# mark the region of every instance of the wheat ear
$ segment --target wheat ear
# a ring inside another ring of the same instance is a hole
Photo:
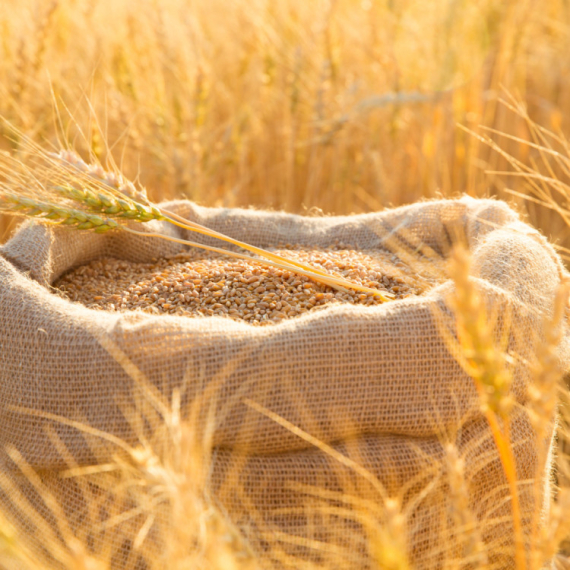
[[[455,290],[448,300],[455,317],[457,340],[451,338],[447,331],[445,338],[453,353],[457,355],[458,362],[472,378],[480,399],[481,409],[489,425],[510,491],[514,540],[515,568],[521,570],[526,568],[524,537],[515,458],[510,433],[512,412],[516,403],[511,395],[512,373],[509,367],[506,351],[510,326],[510,308],[508,304],[504,309],[500,344],[495,342],[495,327],[498,315],[490,315],[483,299],[470,277],[471,259],[467,250],[462,246],[456,246],[450,258],[449,273],[455,285]]]
[[[227,242],[260,256],[266,264],[301,274],[342,291],[352,289],[376,296],[384,302],[394,299],[392,294],[360,285],[337,275],[332,275],[319,268],[292,260],[240,241],[185,219],[171,212],[160,209],[149,201],[144,189],[138,191],[133,184],[125,180],[122,176],[107,172],[100,165],[88,165],[73,151],[62,151],[49,157],[69,167],[97,185],[95,190],[88,185],[78,188],[76,184],[68,183],[54,186],[53,190],[65,197],[79,203],[85,208],[114,217],[141,222],[146,222],[154,219],[166,221],[189,231],[194,232]],[[249,256],[237,255],[233,252],[205,246],[201,244],[155,233],[146,235],[153,236],[250,260],[256,260]],[[137,230],[129,230],[135,234]]]
[[[182,244],[246,260],[287,270],[291,270],[290,266],[269,260],[262,260],[236,252],[232,252],[212,246],[208,246],[187,240],[157,233],[140,232],[122,225],[113,219],[102,217],[96,214],[26,197],[19,196],[14,194],[2,194],[0,198],[0,211],[36,218],[48,223],[67,226],[79,230],[88,230],[92,229],[97,233],[105,233],[111,230],[121,230],[146,237],[155,237]],[[333,278],[329,279],[328,276],[320,276],[319,281],[338,290],[347,292],[347,289],[339,285]],[[296,272],[311,278],[315,278],[313,274],[297,267]]]
[[[15,194],[0,194],[0,210],[9,213],[18,214],[41,219],[43,221],[55,223],[72,227],[76,229],[83,230],[93,229],[96,233],[103,233],[120,227],[119,223],[112,219],[102,217],[92,213],[30,198],[19,196]]]

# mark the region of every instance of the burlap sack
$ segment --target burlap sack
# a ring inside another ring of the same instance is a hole
[[[21,411],[25,408],[75,420],[134,444],[138,435],[125,410],[131,409],[142,378],[169,402],[175,388],[182,389],[182,409],[215,384],[216,422],[211,482],[215,497],[259,549],[265,548],[269,531],[277,540],[285,535],[325,541],[347,548],[355,556],[350,565],[367,566],[371,550],[359,522],[343,516],[303,511],[309,495],[313,504],[344,506],[342,497],[357,496],[375,506],[381,503],[376,486],[349,465],[342,463],[246,404],[251,400],[349,457],[378,479],[388,496],[398,497],[404,507],[410,558],[418,568],[438,567],[449,557],[461,557],[465,549],[447,538],[457,531],[448,476],[450,448],[463,459],[468,503],[480,525],[481,537],[499,568],[512,567],[512,527],[506,482],[472,379],[461,369],[441,334],[443,315],[451,315],[445,301],[453,286],[445,281],[425,295],[376,307],[336,306],[273,326],[257,327],[221,318],[190,318],[95,311],[59,298],[49,286],[68,269],[106,255],[138,262],[179,252],[183,246],[124,233],[104,235],[24,225],[0,251],[0,447],[14,446],[45,481],[51,481],[65,501],[72,503],[73,483],[56,477],[71,461],[61,455],[66,448],[78,467],[102,459],[78,427]],[[541,446],[551,446],[551,429],[546,442],[538,442],[524,410],[529,370],[544,322],[552,312],[555,291],[562,277],[562,267],[551,246],[502,202],[468,199],[427,202],[374,214],[316,218],[252,210],[205,208],[184,201],[167,205],[182,216],[262,248],[290,243],[322,247],[341,242],[358,249],[423,250],[445,261],[456,239],[465,239],[473,257],[473,276],[488,306],[499,313],[509,307],[510,346],[518,351],[511,394],[521,406],[515,408],[512,432],[525,534],[547,502],[533,494],[529,481],[539,478],[543,489],[549,481],[549,466]],[[146,227],[197,241],[202,238],[154,221]],[[317,558],[322,554],[297,540],[298,555]],[[559,351],[561,367],[566,367],[570,353],[565,338]],[[3,453],[4,473],[18,471]],[[377,506],[377,519],[386,522],[386,512]],[[318,498],[306,486],[324,490]]]

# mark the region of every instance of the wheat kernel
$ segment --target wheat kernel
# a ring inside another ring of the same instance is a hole
[[[100,259],[70,271],[54,284],[59,294],[97,310],[123,311],[136,310],[157,314],[163,313],[189,317],[221,315],[259,325],[267,325],[311,311],[322,310],[329,304],[348,303],[370,306],[379,304],[379,299],[372,294],[366,294],[356,291],[340,292],[284,269],[260,266],[254,262],[229,258],[201,250],[191,250],[168,258],[155,259],[148,263],[140,264],[112,259]],[[275,250],[280,255],[317,266],[371,288],[392,292],[398,300],[420,294],[435,283],[434,279],[418,278],[414,271],[392,254],[379,251],[359,251],[339,248],[313,250],[299,246],[288,250]]]

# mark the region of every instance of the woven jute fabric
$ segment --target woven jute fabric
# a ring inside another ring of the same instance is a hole
[[[373,307],[337,305],[271,326],[259,327],[219,317],[191,318],[90,310],[54,294],[51,286],[65,271],[103,256],[141,262],[181,252],[183,245],[122,232],[104,235],[26,224],[0,250],[0,440],[4,478],[22,474],[6,451],[15,448],[61,501],[73,520],[80,521],[85,505],[76,480],[59,477],[61,470],[105,461],[95,435],[87,436],[77,425],[82,424],[136,446],[142,432],[159,431],[149,420],[133,423],[131,414],[149,392],[169,403],[180,393],[182,414],[206,394],[214,410],[213,455],[209,475],[213,497],[257,548],[267,548],[268,536],[298,538],[284,541],[298,555],[319,560],[319,550],[309,546],[319,540],[354,553],[353,565],[367,566],[370,550],[361,520],[344,513],[356,496],[381,523],[386,521],[385,498],[397,498],[403,509],[410,556],[417,568],[435,568],[450,556],[460,557],[463,551],[445,552],[445,536],[457,531],[446,461],[451,447],[463,461],[468,504],[480,526],[481,537],[499,568],[512,567],[513,535],[506,479],[472,379],[462,369],[442,333],[442,326],[453,330],[453,316],[447,301],[454,285],[446,279],[421,296]],[[313,217],[240,209],[204,208],[183,200],[163,205],[184,217],[248,243],[267,248],[291,244],[322,248],[342,243],[356,249],[378,249],[446,260],[457,241],[464,241],[472,256],[472,277],[498,328],[508,322],[509,349],[515,353],[512,392],[516,405],[510,434],[516,457],[524,532],[528,539],[533,520],[546,517],[550,472],[549,457],[554,420],[545,440],[538,442],[525,411],[530,370],[545,322],[552,314],[555,293],[564,273],[554,249],[502,202],[467,198],[432,201],[371,214],[337,217]],[[158,221],[136,227],[210,244],[215,242]],[[21,528],[30,530],[35,522],[2,492],[3,506]],[[329,453],[259,411],[260,406],[330,447]],[[35,492],[26,492],[37,516],[51,521],[49,509]],[[558,352],[561,370],[568,365],[570,351],[565,335]],[[539,479],[543,497],[537,498],[529,481]],[[335,451],[355,462],[338,462]]]

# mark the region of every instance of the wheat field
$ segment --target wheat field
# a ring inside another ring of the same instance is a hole
[[[393,2],[342,0],[301,2],[296,0],[211,1],[169,0],[132,4],[125,0],[74,1],[5,1],[0,7],[2,39],[0,114],[36,140],[56,142],[57,137],[104,162],[110,155],[130,179],[139,178],[155,200],[183,196],[204,204],[276,208],[294,212],[359,213],[439,195],[505,196],[506,188],[522,189],[525,182],[485,172],[504,170],[506,164],[498,154],[456,125],[476,130],[481,124],[527,141],[532,137],[524,122],[498,101],[508,92],[527,105],[533,119],[543,127],[564,133],[568,128],[569,7],[563,0],[505,2],[496,0],[423,2],[408,0]],[[565,227],[535,210],[531,221],[558,237],[565,237]],[[528,165],[534,153],[522,142],[502,140],[504,148]],[[2,139],[4,150],[18,145]]]
[[[223,0],[4,0],[0,4],[0,117],[0,149],[25,158],[24,144],[7,124],[15,125],[22,136],[49,149],[74,148],[83,156],[118,169],[144,186],[153,202],[184,197],[206,206],[247,207],[281,210],[315,216],[372,212],[435,197],[498,197],[508,202],[567,255],[570,240],[570,4],[564,0]],[[275,548],[270,562],[252,551],[238,528],[213,506],[203,488],[212,440],[194,440],[191,422],[204,417],[197,404],[183,426],[174,407],[168,425],[172,448],[146,450],[151,455],[118,460],[110,487],[120,484],[166,488],[169,499],[181,503],[166,541],[172,568],[343,568],[343,557],[331,552],[323,565],[301,563]],[[61,526],[59,534],[43,528],[49,547],[41,554],[13,528],[9,513],[0,513],[0,568],[34,568],[97,569],[120,567],[116,555]],[[551,524],[528,568],[538,568],[547,557],[569,550],[570,474],[565,453],[566,420],[560,422],[556,483],[559,488]],[[372,557],[377,568],[410,569],[398,516],[393,516],[380,530],[370,523]],[[494,567],[475,558],[450,561],[446,568]],[[8,217],[0,217],[0,242],[6,241],[17,224]],[[149,515],[133,540],[141,547],[155,520]],[[55,499],[48,506],[61,520],[66,517]],[[33,479],[16,450],[11,451],[13,460]],[[557,394],[556,382],[549,377],[543,391]],[[0,475],[0,487],[11,492],[10,481]],[[567,400],[565,388],[560,385],[560,399]],[[517,570],[528,566],[518,558]]]

